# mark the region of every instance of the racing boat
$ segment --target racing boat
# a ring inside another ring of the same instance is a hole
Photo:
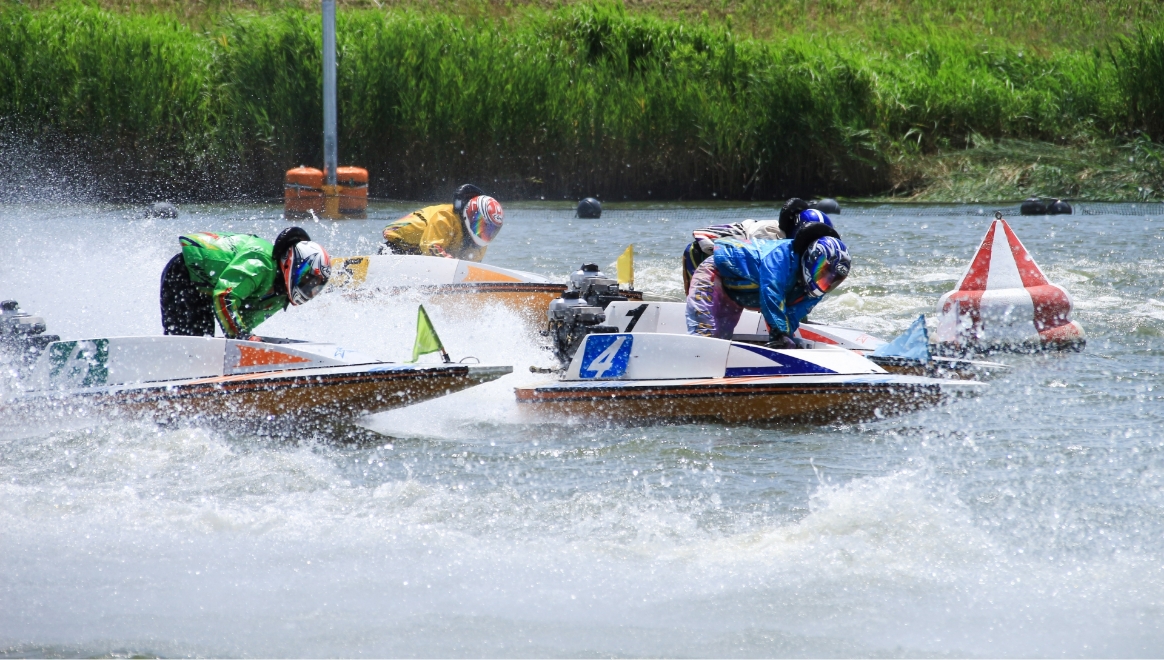
[[[853,351],[838,348],[776,350],[740,342],[686,335],[630,332],[586,334],[569,365],[557,380],[538,386],[516,389],[518,403],[555,413],[598,418],[650,420],[714,420],[724,422],[827,422],[837,420],[859,420],[900,414],[938,403],[952,395],[978,392],[985,384],[972,381],[892,374]]]
[[[353,293],[366,292],[399,293],[409,291],[417,291],[431,297],[433,304],[455,303],[456,309],[472,311],[490,304],[501,304],[517,312],[530,322],[540,323],[550,302],[566,291],[568,285],[554,282],[537,274],[462,260],[428,256],[388,254],[332,258],[333,275],[330,284]],[[632,300],[642,300],[641,292],[623,290],[623,295]]]
[[[867,419],[903,413],[936,404],[952,395],[977,393],[986,385],[973,381],[891,373],[855,351],[818,341],[810,348],[775,350],[748,342],[686,335],[683,314],[675,314],[676,303],[633,303],[624,300],[606,301],[618,284],[596,272],[588,278],[572,279],[569,291],[550,305],[548,334],[553,338],[555,353],[563,366],[557,378],[540,385],[515,390],[519,404],[549,412],[587,417],[635,420],[715,420],[725,422],[820,422]]]
[[[400,364],[379,361],[333,344],[266,338],[259,342],[208,337],[140,336],[61,341],[47,344],[26,371],[15,393],[1,404],[8,418],[19,419],[49,411],[107,409],[172,417],[190,417],[246,423],[290,418],[341,423],[363,416],[428,400],[496,379],[512,371],[511,367],[457,364]]]

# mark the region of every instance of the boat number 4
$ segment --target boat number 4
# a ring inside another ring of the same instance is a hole
[[[613,334],[609,335],[590,335],[587,340],[579,373],[580,378],[616,378],[625,375],[631,351],[633,336],[626,334]]]

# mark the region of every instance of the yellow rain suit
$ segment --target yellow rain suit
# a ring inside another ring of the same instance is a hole
[[[487,247],[476,245],[467,235],[461,217],[454,212],[452,203],[422,208],[390,224],[383,231],[383,236],[393,253],[448,257],[477,262],[483,261]]]

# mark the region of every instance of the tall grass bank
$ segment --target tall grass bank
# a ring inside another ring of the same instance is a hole
[[[444,195],[461,181],[475,181],[505,197],[557,198],[596,194],[612,199],[777,198],[792,194],[871,195],[891,190],[899,163],[921,154],[964,147],[984,138],[1069,142],[1083,136],[1164,136],[1164,37],[1149,28],[1094,50],[1032,49],[977,33],[923,27],[897,28],[874,41],[800,34],[767,40],[739,37],[726,25],[628,15],[618,6],[586,5],[549,11],[532,9],[501,18],[465,18],[432,12],[347,10],[339,13],[338,70],[341,161],[369,167],[373,196],[415,198]],[[52,166],[100,173],[97,195],[115,200],[163,195],[183,198],[272,197],[280,194],[282,173],[291,166],[321,163],[320,30],[318,14],[292,8],[268,12],[219,13],[196,27],[166,14],[123,14],[80,3],[36,8],[0,3],[0,128],[9,152],[34,153]]]

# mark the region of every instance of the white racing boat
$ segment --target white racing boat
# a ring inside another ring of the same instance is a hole
[[[538,386],[515,390],[519,404],[551,412],[590,417],[636,420],[717,420],[727,422],[819,422],[866,419],[903,413],[937,403],[953,395],[978,393],[985,385],[974,381],[890,373],[858,352],[819,340],[810,348],[775,350],[744,341],[732,341],[687,335],[681,303],[638,303],[622,300],[607,301],[617,289],[617,283],[599,273],[578,271],[572,279],[569,291],[549,306],[549,333],[563,368],[558,377]],[[756,324],[741,338],[756,340]]]
[[[986,385],[972,381],[892,374],[854,352],[843,349],[809,349],[775,350],[752,344],[688,335],[631,332],[585,335],[568,366],[558,379],[539,386],[516,389],[518,403],[556,413],[589,417],[641,420],[715,420],[725,422],[822,422],[867,419],[904,413],[938,403],[951,395],[975,393]]]
[[[54,341],[36,350],[16,388],[0,405],[4,417],[18,420],[41,412],[116,409],[120,412],[142,412],[170,418],[191,417],[244,423],[269,422],[290,418],[343,423],[365,415],[413,404],[491,381],[511,372],[512,367],[457,364],[399,364],[380,361],[333,344],[274,339],[247,341],[209,337],[143,336]]]

